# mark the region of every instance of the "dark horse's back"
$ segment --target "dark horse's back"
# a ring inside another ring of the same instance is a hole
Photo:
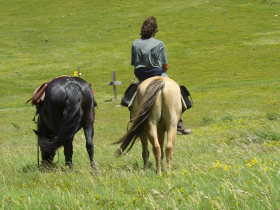
[[[64,146],[64,151],[67,164],[72,165],[72,161],[73,147],[72,142],[75,134],[82,128],[84,129],[86,140],[86,145],[92,165],[93,163],[93,152],[94,150],[92,141],[94,133],[93,125],[95,116],[94,107],[94,96],[90,86],[84,79],[73,77],[74,78],[65,77],[55,79],[49,83],[46,89],[44,100],[40,107],[36,108],[39,115],[40,122],[38,126],[38,141],[41,148],[43,162],[51,163],[56,151],[59,147]]]

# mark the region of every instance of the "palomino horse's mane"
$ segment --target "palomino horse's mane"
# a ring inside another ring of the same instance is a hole
[[[128,152],[133,146],[135,142],[143,130],[150,113],[153,105],[158,95],[165,85],[165,81],[161,78],[160,78],[153,80],[147,87],[146,91],[141,101],[141,104],[138,112],[135,117],[134,117],[129,121],[133,124],[131,126],[125,135],[118,141],[113,143],[114,144],[121,144],[119,148],[116,152],[117,157],[118,156],[122,155],[125,151]]]

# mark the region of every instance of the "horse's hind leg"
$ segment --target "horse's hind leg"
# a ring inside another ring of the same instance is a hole
[[[167,172],[170,173],[171,171],[171,161],[173,153],[173,145],[175,141],[176,136],[177,128],[178,127],[174,126],[167,132],[167,142],[166,151],[167,167]]]
[[[72,164],[73,148],[73,138],[72,138],[68,140],[67,143],[64,144],[64,149],[65,161],[65,165],[72,169]]]
[[[158,140],[160,145],[161,151],[161,171],[163,172],[164,171],[163,168],[163,162],[164,154],[163,150],[164,142],[165,132],[158,132]]]
[[[140,133],[140,137],[142,145],[142,156],[144,164],[144,169],[147,169],[148,165],[149,152],[148,147],[148,139],[146,134],[142,133],[141,135]]]
[[[94,147],[93,140],[94,132],[93,123],[86,123],[88,124],[84,125],[84,131],[86,139],[86,147],[89,157],[91,165],[91,166],[94,170],[98,170],[97,169],[94,162]]]
[[[160,145],[158,139],[157,133],[157,129],[155,125],[150,125],[150,127],[148,137],[153,147],[153,152],[155,157],[157,170],[158,175],[161,175],[161,150]]]

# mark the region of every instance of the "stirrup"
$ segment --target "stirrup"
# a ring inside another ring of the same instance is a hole
[[[190,109],[193,105],[192,97],[191,96],[189,92],[185,86],[180,85],[181,95],[181,99],[183,107],[182,108],[182,112],[183,112],[188,109]]]
[[[138,84],[133,83],[133,84],[130,85],[125,92],[121,100],[121,105],[129,108],[130,110],[130,106],[131,107],[133,103],[137,92]]]

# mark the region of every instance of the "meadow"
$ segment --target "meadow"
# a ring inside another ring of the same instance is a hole
[[[280,76],[279,65],[280,33],[280,0],[176,0],[133,1],[115,0],[75,0],[71,1],[27,0],[0,0],[0,182],[0,209],[280,209]],[[183,119],[187,127],[192,129],[192,135],[178,136],[175,142],[171,173],[164,172],[160,177],[156,173],[154,156],[150,156],[149,169],[144,170],[141,154],[141,145],[138,141],[129,153],[119,158],[113,157],[117,146],[110,144],[125,134],[129,116],[127,108],[120,106],[120,100],[125,90],[135,78],[130,61],[130,50],[132,42],[139,37],[140,29],[144,19],[153,15],[157,18],[159,32],[155,36],[166,44],[169,66],[168,75],[178,83],[186,86],[192,95],[194,106],[183,114]],[[35,113],[35,107],[25,103],[31,96],[34,89],[41,84],[61,75],[73,76],[73,72],[81,66],[82,78],[92,84],[97,102],[94,143],[95,147],[95,160],[99,171],[98,175],[92,172],[85,146],[85,139],[82,130],[74,138],[73,172],[64,166],[63,148],[60,150],[53,167],[46,169],[37,166],[37,140],[33,131],[36,127],[32,120]],[[111,80],[111,70],[116,70],[117,80],[123,83],[117,87],[118,100],[114,102],[113,87],[106,84]]]

